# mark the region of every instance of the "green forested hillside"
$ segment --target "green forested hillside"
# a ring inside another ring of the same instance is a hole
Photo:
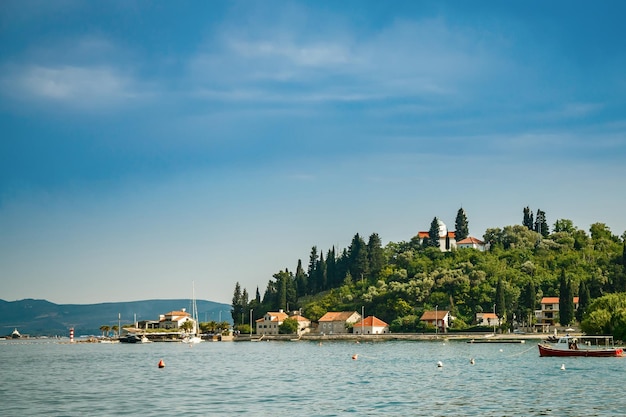
[[[367,316],[373,314],[391,324],[392,331],[420,331],[419,318],[424,309],[450,310],[456,318],[453,326],[462,328],[471,324],[477,312],[495,310],[498,315],[506,318],[508,323],[533,321],[532,313],[543,296],[581,296],[581,311],[568,311],[565,305],[561,320],[569,323],[580,320],[593,301],[604,295],[626,291],[626,248],[623,237],[615,236],[605,224],[595,223],[586,231],[578,228],[568,219],[557,220],[550,231],[545,220],[545,213],[538,210],[537,221],[532,221],[532,214],[525,208],[523,224],[487,229],[482,237],[489,249],[483,252],[475,249],[457,249],[442,253],[428,237],[420,240],[417,236],[408,241],[391,242],[382,248],[380,236],[371,233],[367,242],[357,233],[348,248],[337,254],[334,247],[325,251],[313,246],[306,271],[299,259],[294,272],[288,269],[277,272],[268,283],[262,298],[258,288],[254,298],[248,300],[248,291],[236,285],[233,300],[233,317],[236,324],[248,323],[248,309],[253,308],[254,318],[260,318],[266,311],[302,309],[304,315],[315,321],[329,310],[365,310]],[[457,231],[467,226],[467,220],[457,218]],[[430,237],[438,231],[431,226]]]

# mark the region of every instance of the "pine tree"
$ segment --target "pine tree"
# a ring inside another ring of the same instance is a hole
[[[429,233],[429,237],[426,239],[424,239],[423,245],[427,247],[439,247],[439,222],[436,216],[431,223]]]
[[[523,216],[523,226],[527,227],[530,230],[534,230],[534,225],[533,216],[532,212],[528,206],[523,209],[524,218]]]
[[[469,229],[467,217],[465,212],[463,208],[460,208],[457,213],[455,224],[455,238],[457,242],[466,238],[469,236]]]
[[[328,289],[327,270],[326,263],[324,259],[323,253],[320,252],[320,256],[316,266],[316,274],[315,272],[317,282],[316,286],[318,289],[318,291],[324,291]]]

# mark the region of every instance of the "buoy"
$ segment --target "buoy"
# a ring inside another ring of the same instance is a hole
[[[470,360],[470,364],[473,365],[475,364],[475,362],[474,358],[471,358]]]
[[[359,359],[358,358],[358,354],[354,354],[353,356],[352,354],[352,359],[355,360]]]
[[[440,361],[437,362],[437,367],[441,368],[442,366],[443,368],[443,363]]]
[[[164,361],[161,359],[158,364],[158,368],[164,368],[165,366]]]
[[[503,349],[500,349],[499,352],[503,352]]]
[[[562,364],[560,369],[563,370],[565,370],[566,369],[564,364]]]

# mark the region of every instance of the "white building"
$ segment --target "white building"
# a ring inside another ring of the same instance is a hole
[[[361,334],[365,335],[370,334],[384,334],[389,333],[389,328],[388,324],[374,316],[369,316],[364,319],[354,323],[353,328],[353,334]]]

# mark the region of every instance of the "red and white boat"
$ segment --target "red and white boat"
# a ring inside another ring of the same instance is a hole
[[[552,343],[542,342],[538,344],[539,352],[540,356],[544,357],[619,357],[624,356],[624,352],[623,348],[614,346],[612,336],[581,336],[579,337],[567,335],[560,337],[556,343]]]

